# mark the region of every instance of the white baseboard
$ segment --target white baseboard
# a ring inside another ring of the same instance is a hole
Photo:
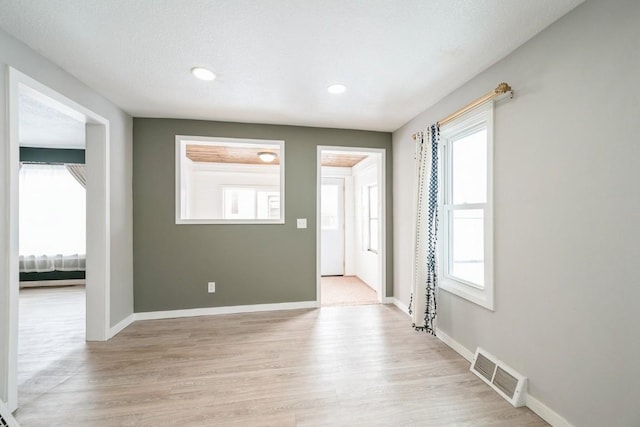
[[[567,420],[547,406],[532,396],[528,394],[526,396],[526,406],[543,419],[554,427],[575,427],[571,424]]]
[[[399,308],[402,312],[410,316],[408,306],[407,306],[402,302],[398,299],[394,297],[388,297],[387,299],[387,303],[390,303],[394,305]]]
[[[113,338],[115,336],[120,332],[130,325],[135,321],[135,314],[131,314],[114,326],[110,328],[110,334],[109,339]]]
[[[317,301],[303,301],[301,302],[266,304],[248,305],[235,306],[213,307],[165,311],[145,312],[134,313],[134,320],[149,320],[166,319],[186,317],[204,316],[255,312],[284,310],[317,308]]]
[[[573,427],[570,423],[556,412],[540,401],[527,393],[526,398],[526,406],[532,411],[554,427]],[[472,352],[454,339],[436,327],[436,337],[455,351],[471,363],[474,356],[474,352]]]
[[[23,281],[19,282],[19,288],[44,287],[68,286],[85,285],[86,282],[85,279],[66,279],[62,280],[54,280],[32,281]]]
[[[472,362],[474,355],[474,353],[469,350],[458,342],[442,331],[436,327],[436,337],[455,351],[467,360],[467,361]]]

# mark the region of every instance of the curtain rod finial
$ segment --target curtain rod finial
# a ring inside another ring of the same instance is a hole
[[[510,92],[512,92],[512,89],[509,84],[503,82],[499,84],[494,91],[496,94],[500,94]]]

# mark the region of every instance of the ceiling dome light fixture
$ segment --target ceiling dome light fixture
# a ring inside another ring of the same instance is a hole
[[[211,81],[215,79],[216,75],[210,70],[206,68],[202,67],[194,67],[191,69],[191,73],[197,78],[201,80],[207,81]]]
[[[278,154],[271,152],[259,152],[258,155],[261,161],[266,162],[264,163],[269,163],[273,162],[276,158]]]
[[[346,86],[342,84],[333,84],[329,86],[328,85],[327,91],[331,94],[341,94],[345,92],[346,90]]]

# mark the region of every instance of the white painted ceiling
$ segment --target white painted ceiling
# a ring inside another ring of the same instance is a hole
[[[85,149],[85,122],[70,116],[59,110],[53,102],[47,102],[47,98],[43,96],[37,97],[32,96],[28,93],[20,93],[19,100],[19,132],[20,146],[31,147],[56,148],[65,148]]]
[[[583,1],[578,0],[166,0],[0,0],[0,27],[28,45],[136,117],[166,117],[315,126],[392,131],[500,59]],[[197,81],[188,71],[195,66],[207,66],[219,76],[214,82]],[[347,92],[339,96],[327,94],[326,86],[338,82],[347,85]]]

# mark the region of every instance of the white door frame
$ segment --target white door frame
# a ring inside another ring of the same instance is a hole
[[[60,110],[86,122],[87,205],[86,320],[86,339],[90,341],[106,341],[110,336],[110,226],[109,121],[103,117],[15,69],[8,66],[8,94],[7,98],[8,120],[8,152],[4,167],[7,172],[7,180],[4,204],[7,210],[7,221],[3,226],[7,237],[4,249],[8,255],[0,283],[4,288],[0,293],[8,296],[1,307],[0,320],[7,328],[4,334],[0,334],[0,362],[0,398],[4,398],[10,411],[17,409],[17,381],[19,278],[18,231],[19,225],[19,183],[19,93],[26,91],[33,96],[43,96],[53,99]]]
[[[338,151],[353,152],[372,153],[380,155],[380,162],[378,172],[378,178],[380,193],[380,201],[381,205],[379,235],[380,248],[379,255],[380,259],[379,266],[380,288],[377,294],[379,303],[386,303],[387,299],[386,266],[386,228],[387,230],[386,218],[386,150],[378,148],[334,146],[319,146],[317,148],[317,174],[316,205],[316,304],[317,308],[321,306],[321,212],[322,151]]]

